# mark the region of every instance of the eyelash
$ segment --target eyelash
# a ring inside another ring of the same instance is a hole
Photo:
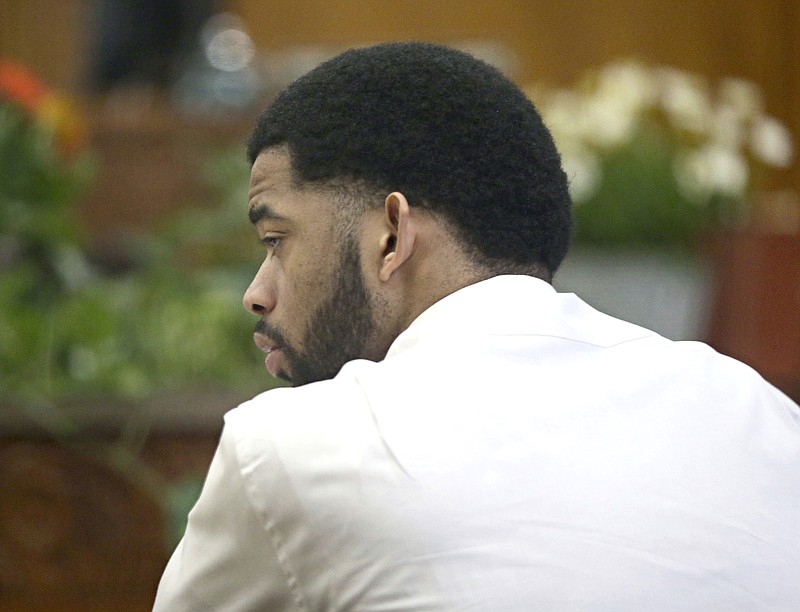
[[[274,252],[279,246],[282,240],[282,237],[276,236],[270,236],[259,239],[259,243],[263,246],[269,251]]]

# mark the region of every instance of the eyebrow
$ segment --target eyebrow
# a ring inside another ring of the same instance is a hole
[[[277,213],[267,205],[263,204],[259,204],[251,207],[248,212],[249,219],[252,224],[256,224],[264,219],[286,221],[287,218]]]

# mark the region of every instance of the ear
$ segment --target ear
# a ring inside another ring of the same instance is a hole
[[[410,208],[407,200],[401,192],[392,192],[387,197],[385,202],[384,219],[385,232],[381,239],[382,262],[379,274],[380,280],[386,282],[411,256],[416,238],[416,231],[414,223],[410,220]]]

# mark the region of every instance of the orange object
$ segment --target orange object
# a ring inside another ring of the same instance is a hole
[[[31,112],[35,112],[47,93],[47,90],[43,83],[24,67],[18,64],[0,59],[0,96],[18,104]]]

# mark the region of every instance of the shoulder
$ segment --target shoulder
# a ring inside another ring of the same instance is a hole
[[[242,404],[225,415],[225,428],[237,439],[263,442],[272,439],[295,443],[310,437],[334,438],[345,433],[355,433],[363,430],[363,425],[369,423],[369,407],[357,378],[344,371],[334,379],[310,384],[295,388],[278,388],[267,391]]]
[[[279,510],[275,505],[287,506],[283,510],[291,512],[290,504],[309,505],[312,496],[320,503],[319,495],[349,496],[355,501],[370,488],[364,486],[366,472],[376,488],[403,476],[386,449],[370,403],[362,389],[356,373],[375,368],[381,364],[359,361],[348,364],[336,378],[295,388],[283,388],[267,391],[226,414],[222,441],[232,448],[250,500],[257,510],[268,512]],[[270,496],[262,495],[265,490],[272,491]]]

